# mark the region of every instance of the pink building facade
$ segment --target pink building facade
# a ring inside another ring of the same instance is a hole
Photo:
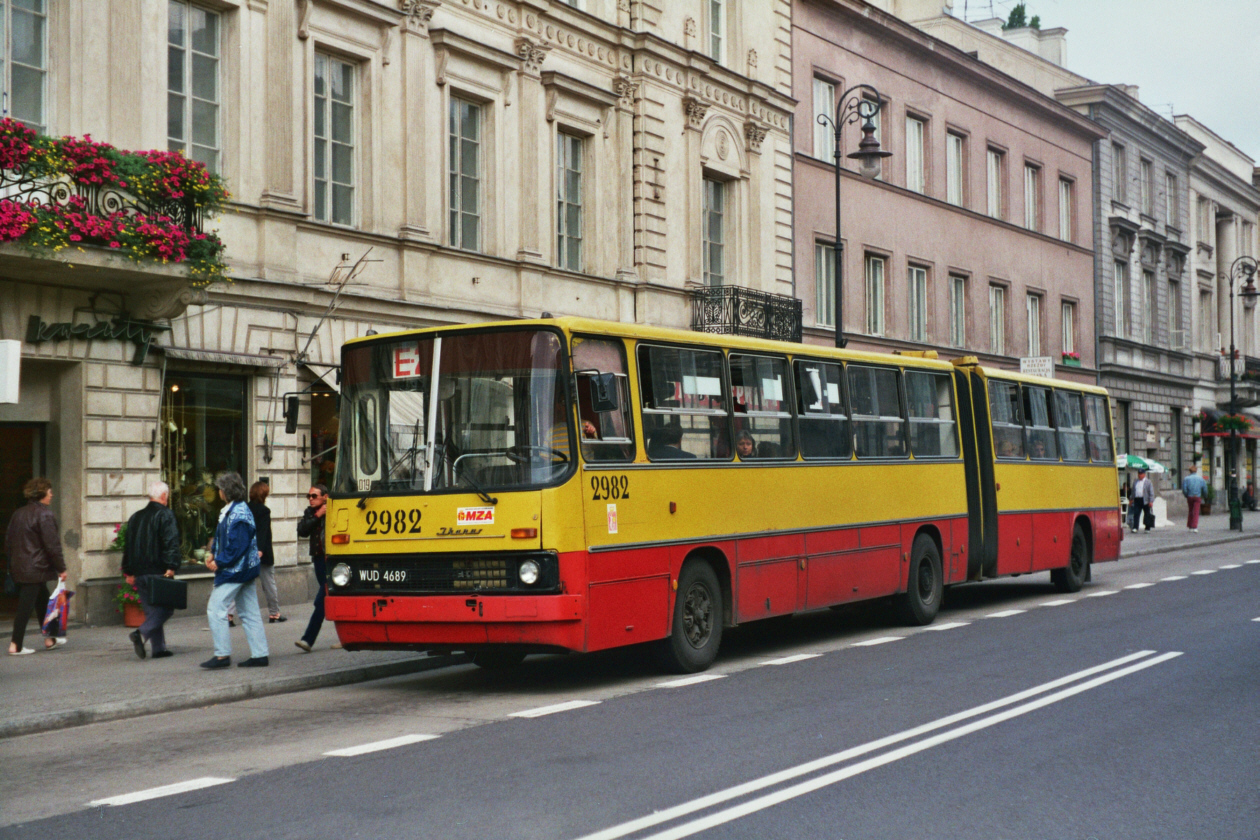
[[[886,350],[937,350],[943,358],[976,354],[988,365],[1018,369],[1021,356],[1051,357],[1061,378],[1095,381],[1092,143],[1106,135],[1095,124],[1027,86],[860,0],[799,0],[793,5],[794,161],[796,295],[803,300],[805,342],[827,344],[834,342],[834,299],[835,175],[830,128],[817,125],[818,113],[833,112],[840,93],[861,82],[876,87],[882,100],[877,135],[890,153],[877,180],[864,180],[849,159],[841,173],[844,331],[851,348]],[[853,124],[843,127],[842,155],[855,151],[862,132]]]

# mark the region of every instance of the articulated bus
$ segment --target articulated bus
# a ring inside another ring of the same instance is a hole
[[[973,357],[944,362],[923,354],[888,355],[569,318],[415,330],[354,340],[343,347],[341,429],[336,473],[327,515],[328,613],[345,648],[465,652],[483,667],[511,666],[532,652],[585,652],[654,641],[666,667],[681,672],[703,670],[715,659],[724,627],[868,599],[891,598],[906,622],[925,625],[936,617],[946,585],[1046,571],[1061,591],[1079,590],[1093,562],[1117,559],[1122,535],[1108,396],[1103,389],[985,369]]]

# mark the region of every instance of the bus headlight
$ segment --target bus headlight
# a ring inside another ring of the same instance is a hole
[[[541,571],[539,564],[535,560],[527,559],[520,563],[518,570],[518,575],[521,582],[527,586],[535,584],[539,579]]]
[[[352,570],[346,563],[338,563],[333,568],[331,572],[331,580],[334,586],[341,588],[346,586],[350,583],[352,576]]]

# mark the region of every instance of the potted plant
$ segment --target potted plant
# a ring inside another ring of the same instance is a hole
[[[123,624],[128,627],[139,627],[144,621],[144,612],[136,588],[131,584],[126,582],[124,577],[114,596],[114,601],[118,609],[123,615]]]
[[[1080,367],[1081,365],[1081,360],[1079,352],[1062,352],[1062,364],[1067,366]]]
[[[1214,487],[1208,483],[1205,487],[1202,495],[1203,499],[1200,511],[1202,515],[1207,515],[1211,513],[1211,509],[1215,496],[1215,492]]]

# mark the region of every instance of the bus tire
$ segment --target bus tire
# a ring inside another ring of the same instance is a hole
[[[700,560],[692,560],[684,564],[679,577],[671,634],[657,644],[662,667],[673,673],[692,673],[706,670],[715,659],[720,645],[724,620],[722,594],[718,579],[710,565]]]
[[[475,652],[471,658],[474,665],[485,670],[506,670],[519,666],[524,660],[526,656],[524,652],[513,650],[501,650],[489,649]]]
[[[1082,527],[1078,523],[1074,528],[1072,539],[1069,566],[1051,571],[1051,581],[1060,592],[1069,593],[1078,592],[1089,575],[1089,569],[1091,561],[1089,544]]]
[[[907,590],[898,600],[898,611],[902,620],[909,625],[920,626],[930,624],[937,615],[943,599],[943,579],[941,558],[935,543],[928,534],[918,534],[912,548]]]

